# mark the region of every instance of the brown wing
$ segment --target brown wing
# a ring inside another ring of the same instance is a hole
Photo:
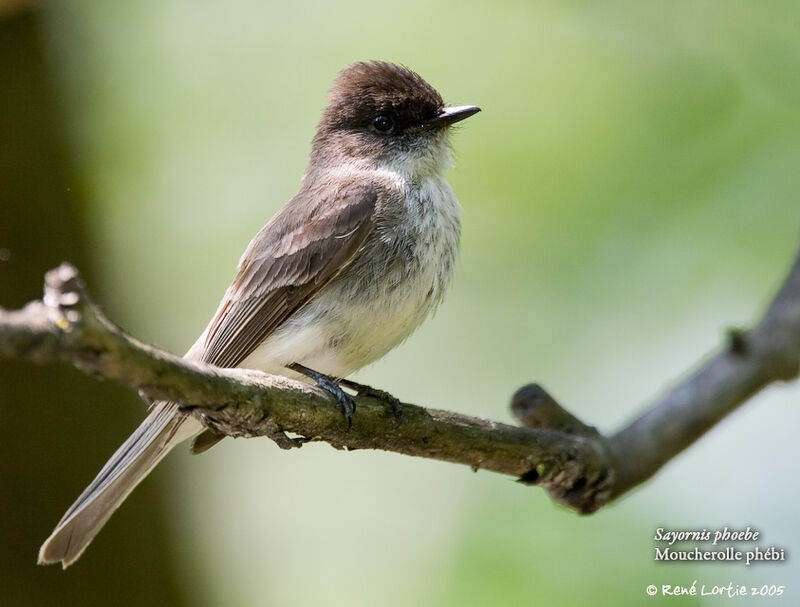
[[[254,238],[242,258],[236,275],[208,331],[202,361],[224,367],[234,367],[243,360],[277,328],[350,262],[373,228],[373,215],[378,191],[372,186],[351,184],[340,188],[329,188],[330,195],[322,196],[314,192],[301,192],[276,215]]]

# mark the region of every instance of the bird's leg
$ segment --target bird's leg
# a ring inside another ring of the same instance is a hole
[[[352,425],[352,417],[356,408],[356,404],[352,396],[346,393],[339,384],[339,380],[313,370],[297,362],[287,365],[288,368],[308,377],[314,380],[317,386],[332,396],[336,399],[346,420],[348,425],[348,430]]]
[[[352,423],[352,415],[355,411],[357,405],[350,395],[343,391],[342,386],[356,391],[357,395],[374,398],[384,404],[398,420],[402,417],[403,411],[401,403],[398,399],[388,392],[346,379],[334,378],[313,370],[299,363],[291,363],[287,367],[312,379],[316,382],[317,386],[334,396],[339,403],[343,413],[348,421],[348,428]]]
[[[368,385],[358,383],[351,380],[341,379],[337,382],[343,386],[356,391],[358,396],[364,396],[374,398],[378,400],[390,409],[393,415],[398,419],[402,418],[403,412],[401,402],[391,394],[382,390],[374,388]]]

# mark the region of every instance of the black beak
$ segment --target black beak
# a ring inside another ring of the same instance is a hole
[[[428,128],[448,126],[465,119],[475,114],[480,111],[479,107],[472,105],[458,106],[446,107],[442,109],[437,117],[425,123],[424,128]]]

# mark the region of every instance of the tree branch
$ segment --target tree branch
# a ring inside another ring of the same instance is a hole
[[[730,331],[727,345],[659,399],[635,421],[608,438],[568,413],[540,386],[533,384],[520,389],[512,400],[512,410],[525,427],[517,427],[446,411],[405,404],[403,418],[399,421],[380,403],[370,398],[357,397],[358,412],[349,430],[336,405],[324,392],[304,383],[249,370],[223,369],[178,357],[135,340],[108,321],[90,299],[75,268],[65,264],[45,275],[45,297],[17,311],[0,310],[0,357],[26,358],[41,364],[64,361],[89,374],[115,381],[140,391],[147,398],[179,402],[215,431],[234,437],[268,436],[285,449],[310,440],[322,440],[339,449],[378,449],[453,462],[515,476],[523,482],[547,488],[554,499],[580,512],[591,513],[653,475],[657,470],[760,389],[773,382],[792,380],[800,371],[800,254],[787,280],[756,327],[750,331]],[[300,435],[301,439],[290,439],[284,432]]]

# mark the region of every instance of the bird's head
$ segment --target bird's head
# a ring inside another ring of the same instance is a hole
[[[341,71],[333,85],[313,143],[312,158],[316,163],[329,166],[344,162],[358,162],[370,167],[376,166],[419,177],[426,173],[440,173],[450,166],[450,153],[447,134],[451,125],[480,111],[476,106],[446,107],[440,94],[416,73],[404,67],[384,61],[357,62]]]

